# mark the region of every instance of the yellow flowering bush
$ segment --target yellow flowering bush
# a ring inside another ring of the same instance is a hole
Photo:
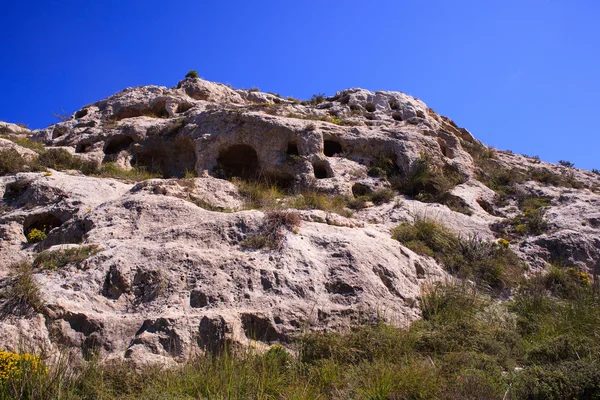
[[[35,374],[44,374],[47,372],[47,368],[38,356],[28,353],[22,353],[22,354],[4,351],[0,351],[0,383],[4,382],[8,380],[22,377],[23,374],[27,372]]]
[[[589,286],[591,282],[591,280],[590,276],[586,273],[578,270],[574,268],[568,268],[568,273],[577,281],[581,284],[585,286]]]
[[[47,237],[46,233],[42,230],[35,228],[28,233],[27,238],[28,242],[33,243],[37,243],[42,241],[46,239]]]
[[[503,238],[502,238],[497,241],[497,242],[499,245],[505,248],[508,248],[510,244],[511,243],[507,240]]]

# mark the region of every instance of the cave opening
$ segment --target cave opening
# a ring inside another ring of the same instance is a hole
[[[333,157],[333,156],[342,154],[343,150],[341,144],[336,141],[330,140],[324,140],[324,154],[329,157]]]
[[[260,165],[256,151],[251,146],[245,145],[233,145],[219,152],[217,163],[223,171],[226,176],[231,177],[237,177],[245,179],[257,179],[260,175]]]
[[[196,164],[197,158],[194,144],[192,140],[187,138],[182,138],[174,140],[161,138],[152,140],[144,144],[135,154],[131,162],[132,166],[143,167],[148,171],[160,175],[165,179],[172,178],[184,178],[187,172],[192,172],[196,171]]]
[[[23,232],[27,238],[32,230],[36,229],[46,233],[50,232],[53,229],[61,226],[63,221],[53,214],[49,213],[42,213],[28,216],[25,220],[23,224]]]
[[[328,170],[328,167],[326,163],[321,161],[316,161],[313,165],[314,174],[317,179],[322,179],[329,178],[330,174]]]
[[[122,151],[127,149],[133,144],[134,140],[131,136],[123,135],[119,135],[109,138],[106,142],[104,148],[104,154],[117,154]]]

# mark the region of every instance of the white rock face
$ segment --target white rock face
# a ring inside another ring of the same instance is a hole
[[[32,261],[39,251],[93,245],[100,251],[86,260],[54,270],[35,270],[35,276],[45,305],[36,313],[20,315],[0,304],[6,315],[0,322],[0,348],[17,349],[23,340],[48,348],[71,347],[86,357],[96,351],[107,357],[123,357],[140,362],[170,362],[204,352],[215,352],[227,344],[286,343],[306,326],[316,329],[342,329],[360,321],[381,317],[402,326],[420,317],[419,298],[422,284],[447,277],[443,269],[433,259],[417,255],[391,238],[391,228],[421,216],[435,219],[462,235],[496,240],[492,227],[514,213],[510,204],[503,208],[492,206],[495,193],[475,179],[473,159],[464,147],[481,144],[466,130],[432,111],[421,101],[398,92],[347,89],[317,104],[299,104],[294,100],[252,90],[238,90],[199,79],[185,79],[175,89],[153,86],[130,88],[76,112],[72,119],[32,133],[34,138],[47,146],[68,148],[75,156],[103,163],[112,162],[124,169],[139,167],[161,172],[165,178],[136,183],[55,171],[48,173],[21,173],[0,178],[0,191],[3,201],[0,217],[0,292],[10,286],[9,265],[24,260]],[[465,181],[451,191],[471,214],[458,213],[439,203],[425,203],[399,194],[392,202],[356,211],[351,217],[318,210],[296,210],[301,222],[295,231],[286,231],[282,245],[275,250],[252,250],[243,246],[245,240],[260,232],[266,213],[248,209],[236,185],[219,177],[229,174],[247,178],[261,176],[292,191],[308,189],[342,197],[389,187],[390,183],[369,173],[381,158],[389,160],[400,175],[407,174],[424,153],[435,165],[455,168]],[[591,273],[600,255],[600,195],[589,189],[568,189],[526,182],[522,189],[551,198],[551,205],[545,213],[550,229],[546,234],[514,240],[512,247],[535,270],[558,258]],[[533,166],[571,175],[573,181],[600,186],[597,174],[557,166],[514,155],[498,153],[498,163],[523,169]],[[44,227],[48,238],[37,244],[27,243],[26,231]],[[0,138],[0,149],[14,148],[24,157],[37,158],[37,153]]]

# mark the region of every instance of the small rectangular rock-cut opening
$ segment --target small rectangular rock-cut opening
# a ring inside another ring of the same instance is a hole
[[[323,179],[331,177],[328,168],[327,164],[321,161],[316,161],[313,165],[314,174],[317,179]]]
[[[332,140],[324,140],[324,154],[329,157],[331,157],[342,154],[343,152],[342,146],[339,142]]]
[[[286,154],[292,156],[299,156],[299,152],[297,144],[293,142],[289,142],[287,146],[287,149]]]

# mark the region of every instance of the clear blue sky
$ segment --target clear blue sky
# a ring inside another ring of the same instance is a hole
[[[568,160],[585,169],[600,168],[600,129],[596,121],[600,114],[600,0],[496,0],[282,1],[73,1],[26,1],[4,1],[0,15],[0,120],[25,123],[34,129],[56,122],[52,114],[61,108],[71,112],[129,86],[152,84],[174,86],[189,69],[196,69],[203,78],[242,87],[254,87],[288,96],[308,98],[314,93],[332,94],[347,87],[399,90],[420,98],[437,111],[455,120],[489,145],[541,157],[547,161]]]

